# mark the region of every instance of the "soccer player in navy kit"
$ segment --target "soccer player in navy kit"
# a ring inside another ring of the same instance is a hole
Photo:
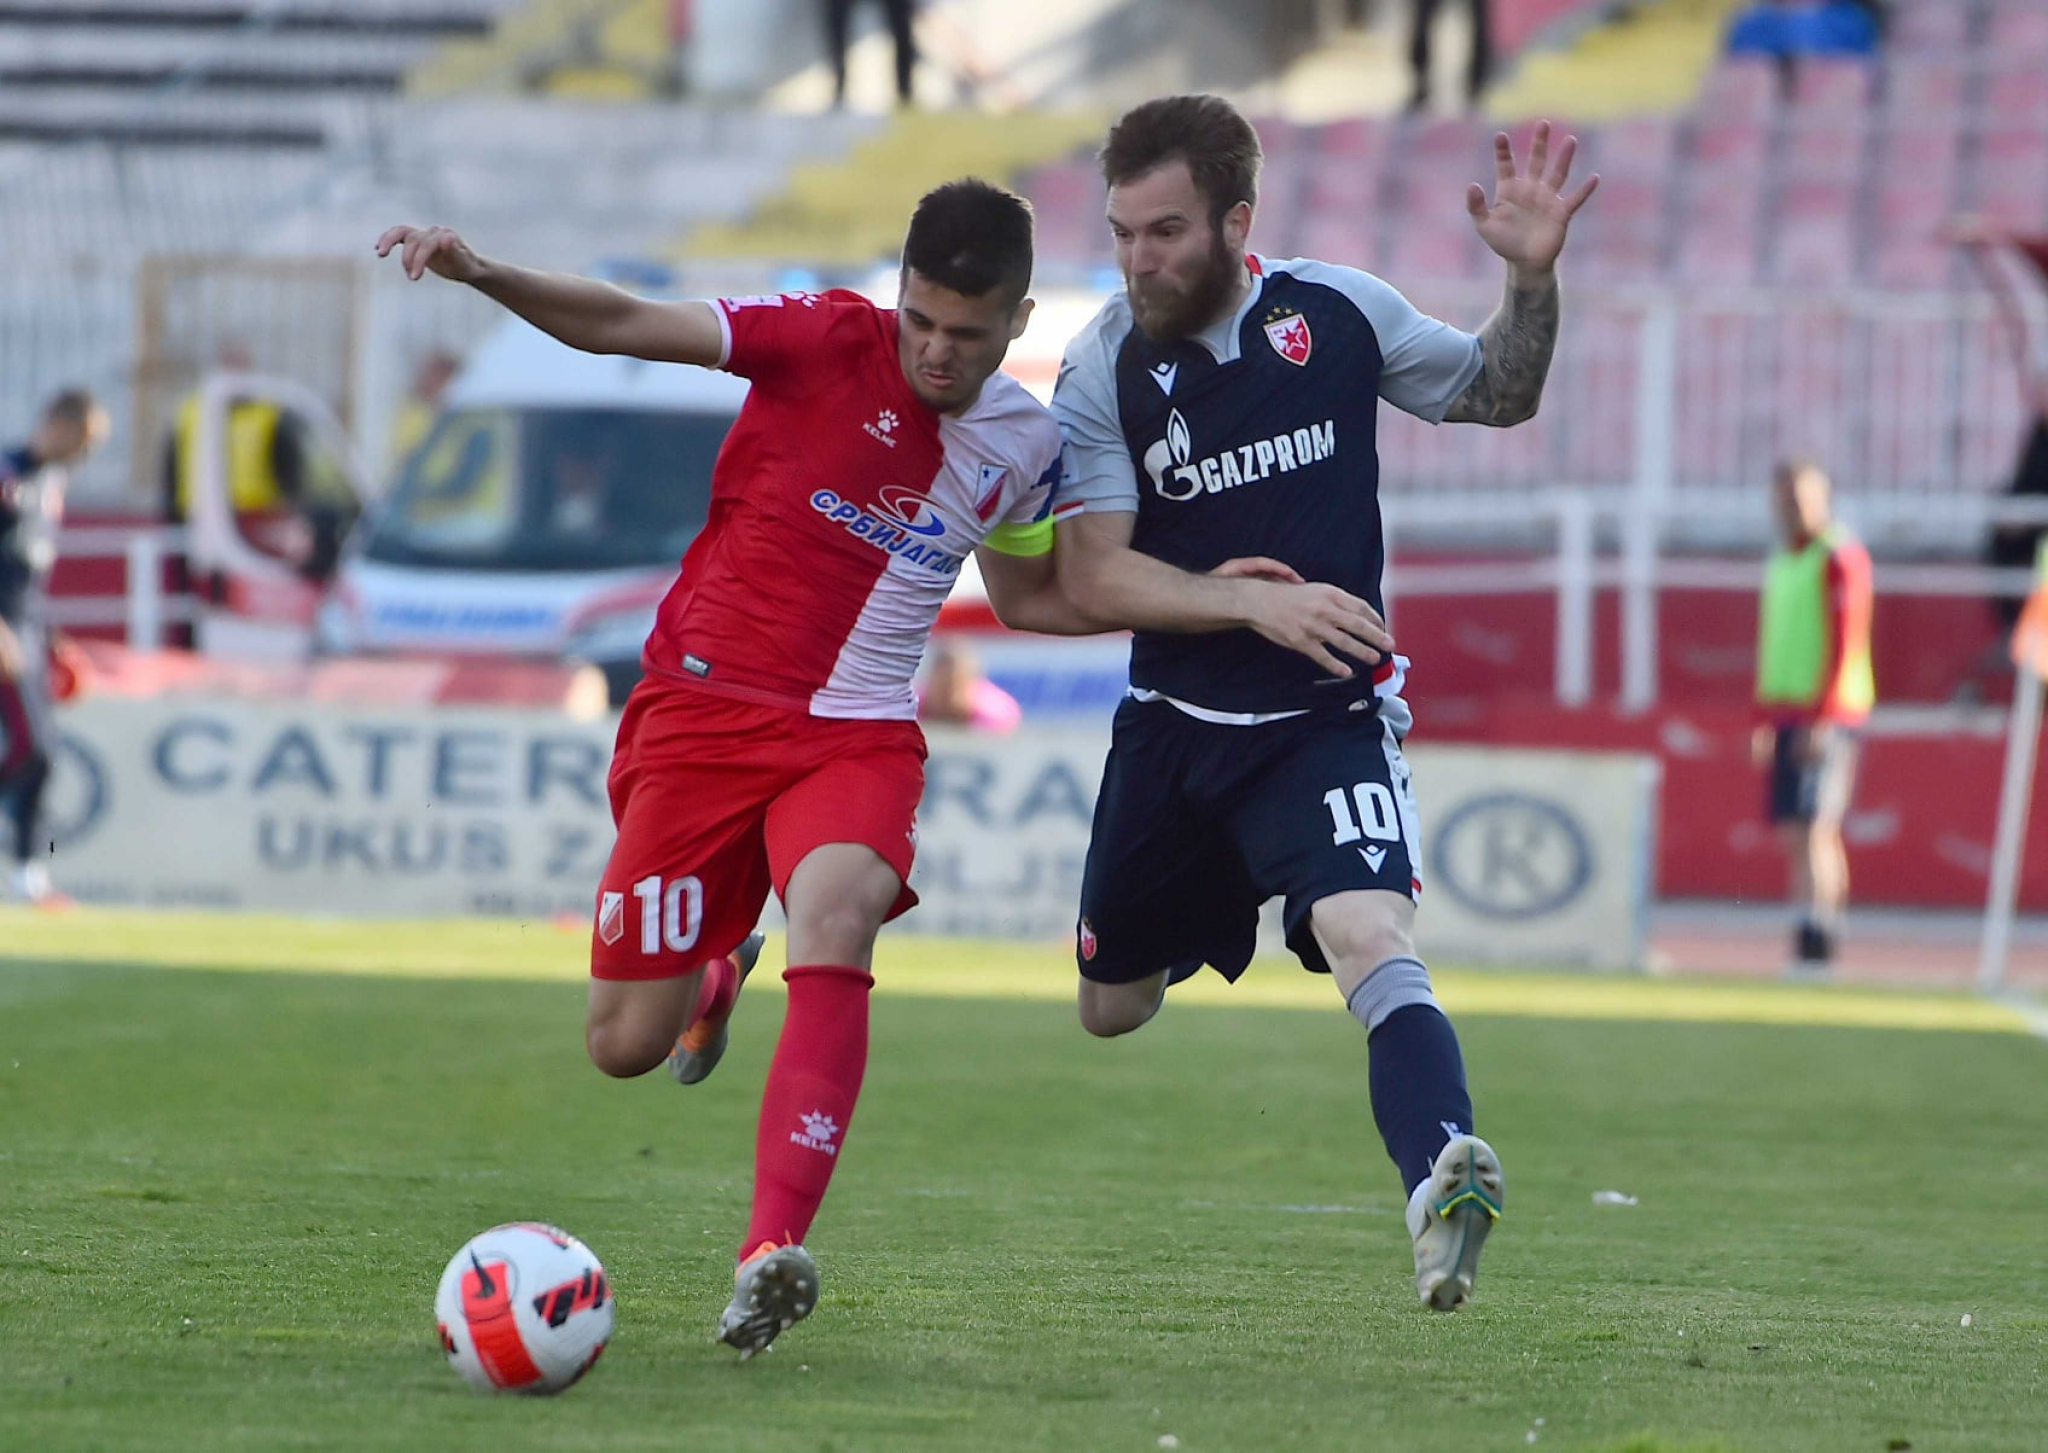
[[[1266,556],[1383,609],[1375,420],[1379,398],[1425,419],[1509,426],[1534,415],[1556,338],[1560,305],[1554,268],[1571,218],[1598,180],[1564,193],[1575,141],[1550,154],[1548,124],[1536,128],[1528,173],[1519,172],[1508,137],[1496,137],[1496,193],[1470,187],[1466,203],[1479,234],[1508,267],[1505,303],[1476,337],[1422,315],[1384,281],[1348,267],[1248,253],[1261,149],[1252,126],[1223,99],[1185,95],[1147,102],[1114,125],[1102,153],[1108,218],[1127,285],[1068,347],[1052,405],[1067,439],[1066,480],[1055,507],[1061,587],[1080,611],[1137,622],[1129,696],[1117,712],[1085,873],[1078,937],[1080,1017],[1092,1034],[1134,1031],[1157,1011],[1167,986],[1209,964],[1234,980],[1252,957],[1259,904],[1283,896],[1288,943],[1309,969],[1328,972],[1369,1036],[1369,1084],[1376,1122],[1408,1189],[1418,1291],[1425,1306],[1451,1311],[1471,1295],[1480,1249],[1504,1202],[1500,1159],[1475,1135],[1460,1050],[1410,938],[1420,880],[1417,815],[1400,746],[1412,720],[1401,695],[1407,659],[1371,649],[1290,651],[1252,630],[1193,636],[1162,613],[1170,599],[1205,600],[1229,585],[1205,574],[1228,556]]]
[[[42,906],[61,906],[68,902],[50,883],[39,831],[42,798],[50,775],[54,736],[46,596],[71,468],[105,440],[111,427],[106,409],[82,388],[60,391],[45,406],[32,436],[21,447],[0,451],[0,815],[12,853],[5,897]]]

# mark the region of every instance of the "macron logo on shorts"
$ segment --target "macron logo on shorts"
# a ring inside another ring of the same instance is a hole
[[[615,891],[602,892],[598,918],[598,935],[601,941],[608,946],[617,944],[624,935],[624,893]]]

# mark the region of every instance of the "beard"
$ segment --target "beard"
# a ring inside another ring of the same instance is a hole
[[[1210,248],[1199,273],[1178,287],[1157,279],[1142,281],[1126,279],[1133,318],[1146,335],[1156,342],[1172,342],[1191,336],[1218,320],[1230,300],[1243,262],[1241,257],[1232,253],[1224,243],[1220,227],[1212,227]]]

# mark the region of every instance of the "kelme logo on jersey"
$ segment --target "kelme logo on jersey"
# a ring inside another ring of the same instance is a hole
[[[1203,493],[1216,494],[1335,457],[1336,449],[1334,418],[1195,460],[1190,427],[1177,408],[1168,417],[1166,438],[1148,448],[1143,463],[1160,498],[1175,502],[1188,501]]]
[[[945,529],[928,502],[910,491],[891,489],[883,494],[897,494],[915,499],[923,512],[913,515],[906,500],[901,502],[905,514],[919,520],[921,527],[914,528],[909,521],[868,510],[849,501],[830,489],[819,489],[809,498],[812,508],[856,538],[905,562],[940,576],[956,575],[962,561],[941,548],[937,541]]]
[[[926,496],[901,486],[885,486],[878,493],[877,512],[900,524],[912,534],[936,539],[945,535],[945,526]]]

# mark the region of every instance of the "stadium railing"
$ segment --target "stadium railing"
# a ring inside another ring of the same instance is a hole
[[[135,650],[154,650],[164,643],[168,624],[193,622],[197,614],[192,596],[172,594],[164,589],[165,560],[183,550],[186,532],[178,527],[91,526],[67,528],[60,535],[60,555],[72,561],[120,559],[123,563],[123,586],[120,594],[64,595],[50,601],[51,623],[61,628],[120,626],[126,643]]]

